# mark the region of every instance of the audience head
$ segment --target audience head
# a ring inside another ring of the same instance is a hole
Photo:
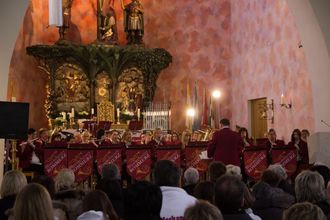
[[[321,202],[327,200],[327,195],[326,190],[324,185],[324,181],[322,177],[319,173],[310,171],[303,171],[296,177],[295,182],[295,191],[297,202],[303,202],[308,201],[306,202],[316,203]]]
[[[21,171],[13,170],[11,171],[6,172],[3,178],[1,186],[0,193],[1,198],[2,198],[13,195],[17,195],[27,184],[27,180],[25,176]]]
[[[60,170],[56,177],[55,178],[55,185],[56,191],[58,191],[67,190],[72,188],[75,181],[75,176],[74,172],[71,169],[65,168],[61,170]]]
[[[105,164],[102,168],[102,178],[106,180],[120,180],[121,178],[120,171],[117,165],[113,164]]]
[[[267,169],[263,172],[261,179],[261,181],[266,183],[273,187],[277,187],[279,184],[281,180],[280,176],[278,174],[271,170]]]
[[[162,193],[159,186],[157,186],[149,182],[142,181],[132,185],[128,188],[124,198],[124,205],[125,209],[124,218],[126,220],[134,220],[138,219],[149,220],[160,220],[160,213],[162,205]]]
[[[217,161],[213,161],[209,166],[208,168],[210,181],[214,182],[215,183],[218,178],[226,173],[226,166],[221,162]]]
[[[228,126],[230,126],[230,122],[229,119],[225,118],[224,118],[220,120],[220,123],[221,127]]]
[[[178,168],[174,162],[167,160],[161,160],[156,162],[153,173],[154,181],[155,184],[159,186],[165,186],[178,187],[180,179],[181,173],[180,169]]]
[[[273,165],[269,165],[268,170],[270,170],[277,174],[280,178],[282,180],[286,180],[288,176],[287,175],[285,168],[280,164],[271,164]]]
[[[241,169],[239,166],[231,165],[233,164],[229,164],[227,165],[226,166],[226,174],[233,175],[239,177],[240,179],[242,178]]]
[[[239,133],[243,140],[244,139],[245,139],[249,138],[248,131],[246,128],[242,127],[240,127],[239,132]]]
[[[301,203],[297,203],[292,206],[283,213],[283,220],[325,220],[327,219],[323,212],[319,207],[308,202],[305,202]]]
[[[55,184],[54,180],[50,177],[44,175],[41,175],[34,177],[31,182],[33,183],[37,183],[45,187],[47,190],[51,198],[54,198],[55,192]]]
[[[299,129],[294,129],[291,135],[291,142],[294,143],[296,141],[300,141],[301,139],[301,133]]]
[[[198,183],[194,189],[194,195],[197,199],[204,200],[205,200],[213,204],[214,204],[215,188],[215,183],[210,181],[206,181]]]
[[[315,165],[309,169],[312,171],[315,171],[321,175],[323,177],[325,185],[325,188],[327,188],[327,186],[330,180],[330,170],[327,166],[323,165]]]
[[[14,220],[53,220],[54,218],[52,203],[51,199],[49,194],[45,188],[39,184],[35,183],[31,183],[24,187],[21,192],[17,196],[13,210],[14,216]]]
[[[269,129],[268,133],[267,137],[268,135],[268,139],[272,142],[275,142],[277,138],[276,135],[276,131],[273,129]]]
[[[98,211],[103,212],[103,216],[108,216],[104,219],[116,220],[119,219],[113,207],[111,202],[106,194],[102,191],[98,190],[95,190],[90,192],[84,197],[82,204],[83,212],[94,211]]]
[[[197,201],[195,205],[190,207],[187,209],[186,210],[184,214],[184,219],[187,220],[223,220],[223,217],[219,209],[213,205],[208,202],[204,201]]]
[[[192,167],[189,167],[184,173],[185,186],[186,185],[188,185],[197,184],[199,180],[199,174],[198,170]]]
[[[238,177],[230,175],[223,175],[216,181],[215,190],[215,203],[220,210],[224,213],[228,214],[229,213],[235,213],[240,209],[242,208],[244,200],[244,184]]]

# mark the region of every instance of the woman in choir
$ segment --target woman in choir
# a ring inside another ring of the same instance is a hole
[[[307,143],[301,139],[301,133],[299,129],[295,129],[292,133],[291,138],[291,140],[288,145],[289,147],[293,147],[297,149],[298,151],[297,160],[298,166],[301,165],[307,165],[309,164],[309,160]]]
[[[307,140],[310,135],[309,131],[307,129],[303,129],[301,132],[301,140],[307,143],[308,140]]]
[[[240,127],[239,133],[243,141],[244,147],[249,147],[253,146],[253,142],[251,138],[249,138],[248,131],[246,128],[242,127]]]

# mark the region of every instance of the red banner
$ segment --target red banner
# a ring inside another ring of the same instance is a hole
[[[88,177],[92,175],[93,167],[93,150],[68,150],[68,168],[74,171],[75,175],[76,182],[81,182],[88,178]]]
[[[149,149],[129,149],[129,147],[126,151],[127,165],[127,171],[130,176],[137,180],[142,180],[147,176],[150,174],[151,168],[151,150]]]
[[[98,149],[96,152],[97,168],[100,175],[102,172],[102,167],[106,164],[115,164],[121,171],[122,163],[122,159],[121,148],[110,148],[108,149]]]
[[[293,148],[279,149],[274,148],[271,152],[272,160],[272,164],[280,164],[285,168],[288,175],[289,176],[290,176],[296,172],[297,166],[297,149]]]
[[[207,147],[189,147],[187,146],[184,151],[185,152],[186,162],[186,167],[193,167],[197,169],[198,171],[202,173],[207,171],[208,169],[208,161],[204,160],[201,160],[200,156],[201,152],[207,150]]]
[[[45,149],[44,152],[44,159],[45,157],[44,168],[45,174],[50,177],[55,177],[60,170],[64,168],[67,168],[67,164],[68,160],[67,155],[67,150],[65,149]]]
[[[255,180],[259,180],[261,177],[263,171],[268,168],[267,155],[267,150],[257,150],[253,151],[244,151],[243,154],[244,163],[245,171],[247,175],[248,176]]]
[[[156,155],[157,161],[162,160],[168,160],[174,162],[179,168],[181,164],[180,151],[181,151],[180,149],[158,148],[156,151]]]

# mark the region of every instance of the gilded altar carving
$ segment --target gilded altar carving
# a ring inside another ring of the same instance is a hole
[[[113,122],[115,121],[114,112],[114,105],[109,101],[105,101],[105,100],[103,101],[97,105],[97,117],[98,121],[109,121]]]
[[[54,97],[57,104],[57,111],[69,111],[73,107],[78,111],[84,111],[89,110],[89,104],[90,96],[89,81],[87,77],[83,72],[80,67],[73,64],[65,64],[57,69],[55,76]]]
[[[96,76],[95,83],[95,103],[100,103],[101,101],[108,100],[112,97],[111,89],[112,87],[112,82],[109,76],[106,72],[103,71]]]
[[[118,87],[116,101],[122,112],[131,113],[136,111],[137,109],[142,107],[142,101],[145,93],[143,73],[138,69],[134,67],[124,70],[118,79]]]

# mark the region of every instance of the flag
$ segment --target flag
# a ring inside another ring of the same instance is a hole
[[[202,108],[203,108],[202,112],[201,125],[202,127],[206,127],[208,124],[208,116],[209,114],[208,103],[206,90],[204,87],[203,96],[203,104]]]
[[[193,131],[195,131],[199,129],[200,127],[200,122],[198,103],[198,87],[197,82],[196,80],[194,86],[193,103],[193,107],[195,111],[195,115],[193,119]]]

